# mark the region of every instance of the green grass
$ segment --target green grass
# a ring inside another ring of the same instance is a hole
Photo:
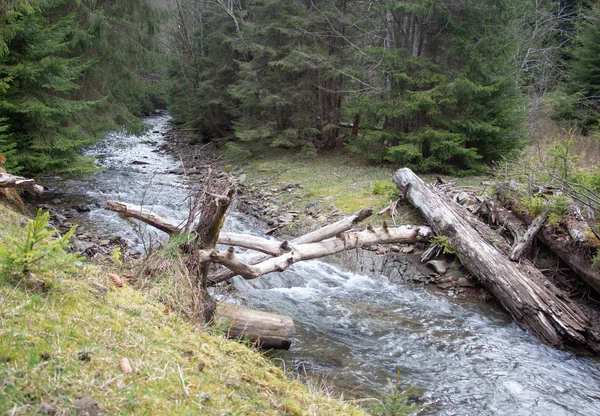
[[[82,265],[76,274],[52,274],[42,277],[53,282],[52,287],[47,291],[29,290],[21,283],[16,285],[0,275],[0,414],[37,414],[43,403],[55,405],[65,414],[74,413],[77,399],[88,398],[96,402],[105,414],[168,415],[266,415],[335,414],[344,415],[363,414],[360,410],[311,390],[293,380],[255,351],[197,328],[165,310],[164,306],[151,302],[140,293],[130,288],[116,288],[103,270],[96,267]],[[0,205],[0,244],[4,242],[7,234],[17,236],[22,233],[25,219]],[[126,357],[134,368],[132,373],[123,375],[118,362]],[[109,289],[105,294],[94,287],[93,283],[105,285]]]
[[[246,143],[237,144],[251,151],[252,157],[239,158],[224,152],[229,168],[241,167],[247,175],[247,184],[266,190],[282,182],[304,185],[296,194],[283,192],[278,196],[286,204],[291,204],[290,210],[303,212],[308,204],[316,200],[326,200],[322,206],[327,207],[331,204],[344,213],[351,214],[363,208],[372,207],[377,212],[389,204],[391,191],[396,188],[391,179],[396,170],[402,166],[387,165],[379,166],[370,165],[359,157],[344,151],[332,152],[315,156],[308,156],[287,150],[268,148]],[[415,224],[424,222],[418,212],[408,202],[401,202],[397,208],[398,214],[396,218],[397,224]],[[456,179],[445,177],[462,186],[477,185],[487,178],[474,176]],[[391,222],[389,213],[381,216],[373,216],[364,223],[378,224],[383,220]],[[419,175],[427,182],[435,182],[435,175]]]
[[[240,160],[228,159],[231,163],[243,168],[248,177],[247,182],[249,186],[259,186],[265,189],[282,182],[301,184],[304,188],[297,190],[301,198],[296,198],[296,194],[283,192],[280,196],[284,203],[291,203],[291,210],[303,211],[313,201],[326,199],[323,204],[325,208],[332,204],[343,213],[350,214],[366,207],[372,207],[377,212],[388,204],[390,200],[387,194],[373,193],[374,183],[384,183],[394,187],[391,178],[395,170],[391,167],[372,166],[345,152],[340,152],[310,157],[279,149],[268,148],[260,150],[254,149],[252,157],[244,159],[240,166]],[[415,220],[419,218],[417,213],[406,204],[400,213],[407,216],[407,220]],[[390,220],[388,216],[372,219],[373,222],[379,222],[383,219]]]

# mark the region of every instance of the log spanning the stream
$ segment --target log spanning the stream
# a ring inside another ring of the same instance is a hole
[[[508,259],[510,248],[501,237],[458,204],[445,200],[437,194],[409,169],[403,168],[396,172],[392,180],[409,201],[420,210],[435,232],[449,237],[453,248],[463,265],[487,287],[521,326],[527,329],[543,341],[553,346],[600,354],[600,339],[588,324],[589,320],[567,295],[547,280],[543,274],[528,261],[522,260],[519,264]]]
[[[0,188],[7,188],[22,189],[27,191],[37,196],[41,195],[45,189],[41,186],[36,184],[35,180],[13,175],[6,173],[0,172]]]
[[[297,262],[319,258],[345,251],[377,244],[409,244],[426,241],[432,232],[428,227],[416,226],[388,227],[384,221],[382,228],[375,228],[368,226],[366,230],[358,232],[348,231],[353,225],[370,215],[372,210],[364,209],[333,224],[326,226],[290,241],[269,240],[258,236],[250,236],[246,234],[220,233],[218,240],[219,244],[238,246],[258,251],[266,254],[243,261],[235,256],[233,246],[225,251],[214,249],[202,250],[198,253],[200,261],[221,264],[229,269],[229,273],[217,275],[209,280],[213,284],[228,280],[237,275],[251,280],[272,272],[281,272]],[[183,231],[183,225],[157,215],[140,207],[116,201],[106,201],[103,208],[117,212],[126,217],[135,218],[170,234]]]

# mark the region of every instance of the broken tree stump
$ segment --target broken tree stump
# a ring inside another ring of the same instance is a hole
[[[559,348],[566,348],[581,352],[600,353],[600,338],[592,330],[588,323],[588,319],[569,297],[550,282],[528,260],[518,263],[512,262],[507,258],[510,248],[492,229],[479,221],[457,203],[447,201],[439,196],[409,169],[404,168],[397,171],[393,178],[393,182],[413,205],[418,208],[436,233],[448,236],[459,260],[497,298],[518,324],[526,329],[546,343]]]

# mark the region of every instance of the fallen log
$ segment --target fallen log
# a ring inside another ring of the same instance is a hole
[[[600,293],[600,271],[592,266],[590,259],[585,256],[585,250],[581,250],[581,246],[577,241],[565,240],[560,240],[554,237],[552,232],[544,226],[537,233],[536,238],[566,264],[587,284],[597,292]],[[496,197],[509,208],[513,209],[514,217],[527,225],[531,220],[515,206],[514,198],[509,198],[508,192],[512,191],[517,192],[512,186],[496,186],[497,192]]]
[[[520,263],[511,262],[507,257],[510,247],[488,226],[478,221],[461,206],[453,202],[449,202],[440,197],[409,169],[404,168],[397,171],[393,178],[394,183],[413,205],[419,209],[437,234],[449,236],[452,247],[463,265],[498,299],[519,325],[525,328],[546,343],[559,348],[567,348],[582,352],[600,353],[600,339],[588,324],[589,320],[567,296],[544,277],[542,273],[527,260]]]
[[[255,258],[256,262],[266,260],[271,256],[278,256],[290,250],[290,244],[303,244],[322,240],[336,235],[347,230],[373,213],[370,209],[364,209],[335,223],[321,228],[289,242],[285,241],[270,240],[258,236],[243,234],[220,232],[218,240],[218,244],[237,246],[258,251],[269,255]],[[125,217],[137,219],[158,229],[168,234],[183,232],[186,224],[183,222],[177,223],[173,220],[162,217],[146,208],[118,201],[106,201],[103,206],[104,209],[116,212]]]
[[[295,331],[293,320],[289,317],[255,310],[240,306],[224,302],[217,305],[215,316],[215,323],[218,327],[225,326],[227,329],[227,337],[231,339],[246,339],[264,349],[289,349],[292,342],[292,336]]]
[[[37,196],[41,195],[45,189],[41,186],[36,184],[35,180],[13,175],[6,173],[0,172],[0,188],[7,188],[22,189],[27,191]]]
[[[388,244],[393,243],[410,244],[427,240],[432,232],[428,227],[421,227],[405,226],[393,228],[388,228],[385,222],[383,227],[376,229],[369,226],[366,230],[358,232],[346,232],[334,237],[316,243],[300,244],[293,245],[290,251],[280,256],[268,259],[256,264],[250,264],[239,259],[234,255],[232,247],[226,252],[216,250],[204,251],[200,257],[202,261],[217,263],[224,265],[235,274],[239,275],[248,280],[257,278],[269,273],[282,271],[298,262],[323,257],[348,250],[352,250],[376,244]],[[218,283],[213,277],[212,282]]]
[[[344,218],[334,223],[321,228],[294,239],[289,242],[290,246],[317,242],[335,236],[348,230],[371,215],[373,210],[369,208],[365,208],[350,216]],[[211,277],[209,284],[214,285],[221,282],[229,280],[236,276],[236,273],[230,270],[226,270]],[[260,255],[246,260],[246,263],[253,265],[269,259],[270,256]]]
[[[103,205],[104,209],[116,212],[125,217],[137,219],[154,227],[166,233],[170,234],[183,231],[184,223],[177,223],[172,220],[161,217],[152,211],[141,206],[134,205],[118,201],[106,201]]]
[[[509,255],[509,259],[512,261],[519,261],[522,255],[531,245],[536,235],[539,231],[548,217],[550,209],[545,209],[531,224],[521,238],[516,241]]]

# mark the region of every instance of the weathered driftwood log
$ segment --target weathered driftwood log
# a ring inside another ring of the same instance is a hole
[[[175,221],[161,217],[159,215],[144,207],[130,204],[118,201],[106,201],[103,205],[104,209],[116,212],[125,217],[137,219],[169,234],[183,231],[184,223],[176,223]]]
[[[218,326],[224,325],[227,329],[227,336],[231,339],[246,339],[264,349],[289,349],[295,329],[293,321],[290,317],[250,309],[245,307],[224,302],[217,305],[215,316],[215,321]]]
[[[599,293],[600,293],[600,272],[597,268],[593,267],[589,259],[585,255],[579,242],[568,240],[559,240],[552,235],[552,232],[543,226],[536,235],[537,239],[556,255],[576,273],[582,280]],[[525,214],[521,213],[514,205],[514,198],[509,198],[510,186],[497,186],[497,198],[508,207],[514,210],[514,217],[526,224],[531,223],[531,219]]]
[[[548,217],[550,210],[546,208],[531,224],[523,235],[515,243],[508,258],[512,261],[519,261],[522,255],[531,245],[536,235],[539,231]]]
[[[253,235],[221,232],[218,238],[218,244],[237,246],[258,251],[269,255],[255,258],[264,260],[272,256],[278,256],[291,250],[290,244],[300,244],[318,241],[334,236],[348,230],[355,224],[367,217],[372,211],[368,209],[364,209],[337,222],[314,231],[296,239],[291,242],[272,240]],[[168,234],[183,232],[185,227],[185,222],[177,223],[170,219],[162,217],[146,208],[118,201],[107,201],[103,205],[104,209],[116,212],[125,217],[134,218],[152,226]]]
[[[462,264],[490,290],[519,324],[533,333],[543,341],[556,347],[596,353],[600,353],[600,338],[592,331],[587,318],[565,294],[553,285],[528,260],[520,263],[511,262],[507,257],[510,248],[492,229],[478,221],[469,213],[456,203],[447,201],[440,197],[409,169],[404,168],[397,171],[393,178],[394,182],[412,204],[420,210],[435,232],[450,237],[451,244]]]
[[[35,180],[13,175],[6,173],[0,172],[0,188],[9,188],[22,189],[27,191],[35,195],[41,195],[44,189],[42,186],[36,184]]]
[[[280,256],[271,258],[253,265],[239,259],[234,255],[232,247],[226,252],[215,250],[202,252],[203,260],[221,264],[246,279],[253,279],[269,273],[283,271],[295,263],[302,261],[319,258],[344,251],[356,249],[366,246],[377,244],[399,243],[406,244],[427,240],[432,232],[428,227],[421,227],[405,226],[393,228],[388,228],[385,224],[382,228],[375,229],[371,227],[359,232],[345,232],[335,237],[314,243],[292,245],[290,251]]]
[[[289,242],[289,245],[296,245],[317,242],[325,239],[330,238],[350,229],[354,226],[368,217],[373,213],[372,209],[367,208],[361,210],[350,216],[344,218],[334,223],[321,228],[294,239]],[[215,284],[221,282],[229,280],[237,275],[230,270],[226,270],[210,278],[211,284]],[[270,256],[263,255],[259,255],[246,260],[246,263],[253,265],[269,259]]]

